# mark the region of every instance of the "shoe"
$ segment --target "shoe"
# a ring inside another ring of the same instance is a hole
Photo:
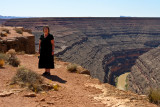
[[[50,72],[45,72],[41,75],[44,76],[50,76]]]

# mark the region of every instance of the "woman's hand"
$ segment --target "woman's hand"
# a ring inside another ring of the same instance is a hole
[[[52,48],[52,55],[54,55],[54,40],[51,40]]]
[[[52,50],[52,55],[54,55],[54,52]]]

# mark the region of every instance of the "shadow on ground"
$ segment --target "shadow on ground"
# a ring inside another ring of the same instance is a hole
[[[0,67],[0,69],[5,69],[5,67]]]
[[[47,76],[42,76],[53,81],[56,81],[62,83],[66,83],[67,81],[62,79],[56,75],[51,75]]]

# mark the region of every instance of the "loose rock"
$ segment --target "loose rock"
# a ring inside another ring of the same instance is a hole
[[[41,98],[43,99],[40,99],[40,101],[45,101],[45,98]]]
[[[36,97],[36,94],[34,93],[31,93],[24,95],[24,97]]]
[[[6,97],[12,95],[10,94],[15,94],[11,91],[7,92],[8,91],[3,91],[5,92],[0,93],[0,97]]]
[[[47,102],[47,104],[49,104],[53,105],[55,103],[53,102]]]

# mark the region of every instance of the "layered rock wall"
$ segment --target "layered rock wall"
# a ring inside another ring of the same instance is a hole
[[[148,93],[150,89],[160,89],[160,47],[156,47],[158,48],[153,49],[146,53],[140,56],[136,61],[135,65],[132,67],[131,72],[128,76],[127,78],[128,82],[128,90],[130,90],[136,93],[142,94],[146,94]]]
[[[2,26],[6,20],[7,19],[0,19],[0,25]]]
[[[104,81],[113,85],[115,85],[115,81],[116,77],[118,77],[122,74],[126,72],[131,72],[131,68],[135,63],[136,59],[141,55],[151,49],[149,48],[145,48],[141,49],[133,49],[125,50],[121,51],[113,52],[112,53],[105,56],[103,61],[104,69],[106,71]]]

